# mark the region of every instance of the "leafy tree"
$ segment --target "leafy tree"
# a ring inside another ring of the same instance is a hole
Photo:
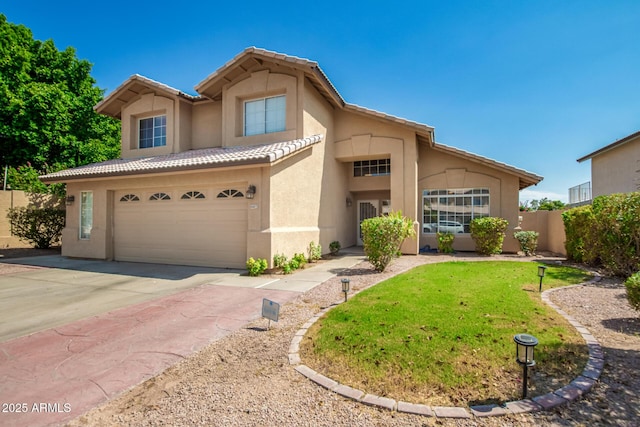
[[[539,200],[533,199],[535,200],[521,202],[519,209],[521,211],[529,211],[546,210],[550,211],[563,209],[566,205],[562,201],[558,200],[550,200],[546,197]]]
[[[12,188],[19,189],[26,179],[19,178],[21,171],[31,175],[33,171],[44,173],[118,157],[120,146],[120,126],[117,120],[96,113],[92,108],[103,98],[103,91],[95,85],[95,80],[90,76],[91,64],[85,60],[79,60],[71,46],[62,51],[57,50],[52,40],[42,41],[34,40],[31,31],[23,25],[8,23],[4,15],[0,14],[0,166],[13,167]]]

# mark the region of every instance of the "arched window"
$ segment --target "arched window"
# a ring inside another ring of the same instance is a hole
[[[238,190],[234,189],[226,189],[217,194],[217,198],[243,198],[244,194]]]
[[[171,198],[168,194],[161,192],[151,195],[149,198],[150,201],[165,200],[171,200]]]
[[[126,194],[120,198],[120,202],[129,202],[140,201],[139,197],[137,195],[133,194]]]
[[[184,193],[181,197],[181,199],[185,200],[198,199],[205,199],[205,195],[201,192],[197,191],[191,191]]]

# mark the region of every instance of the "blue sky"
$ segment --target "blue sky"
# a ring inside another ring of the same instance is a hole
[[[158,1],[64,2],[22,0],[7,2],[0,10],[10,22],[27,26],[38,40],[53,39],[58,48],[75,47],[78,57],[94,63],[92,75],[107,94],[135,72],[191,94],[195,85],[249,45],[316,60],[346,101],[436,127],[436,141],[484,156],[545,176],[543,182],[521,193],[521,201],[545,197],[567,201],[568,188],[590,180],[590,162],[576,163],[576,159],[640,129],[640,1],[417,1],[229,2],[197,1],[169,2]]]

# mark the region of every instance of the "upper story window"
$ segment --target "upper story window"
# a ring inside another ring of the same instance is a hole
[[[371,160],[355,161],[354,164],[353,177],[369,176],[373,176],[390,175],[390,159],[381,159],[377,160]]]
[[[244,135],[247,136],[283,131],[287,128],[285,127],[286,111],[286,96],[282,95],[273,97],[259,99],[244,102]]]
[[[163,115],[154,117],[142,119],[139,120],[139,148],[146,148],[157,147],[166,145],[166,115]]]

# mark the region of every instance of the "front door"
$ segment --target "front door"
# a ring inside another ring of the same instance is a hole
[[[363,200],[358,202],[358,215],[357,238],[357,242],[359,246],[363,245],[361,228],[360,223],[366,219],[378,216],[379,200]]]

